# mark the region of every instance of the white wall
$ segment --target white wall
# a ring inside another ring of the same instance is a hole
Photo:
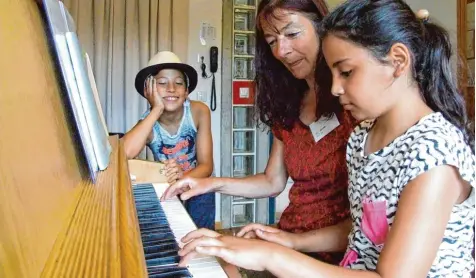
[[[341,3],[345,1],[342,0],[327,0],[326,2],[329,9],[331,10]]]
[[[430,14],[430,18],[434,20],[443,27],[450,33],[454,50],[458,49],[457,48],[457,0],[407,0],[408,5],[415,11],[417,11],[420,9],[427,9]],[[327,0],[326,2],[330,10],[334,8],[338,5],[344,2],[343,0]]]
[[[219,50],[219,54],[218,61],[221,61],[222,29],[222,0],[190,0],[188,14],[189,18],[188,35],[188,63],[194,67],[197,71],[199,76],[197,87],[194,92],[190,96],[191,99],[198,100],[199,93],[203,93],[206,98],[205,103],[210,107],[210,100],[212,83],[212,79],[202,79],[201,74],[200,63],[198,62],[197,55],[204,56],[204,60],[207,67],[207,74],[210,75],[209,68],[209,54],[211,46],[217,46]],[[214,161],[215,175],[220,176],[221,130],[221,118],[220,114],[221,108],[221,62],[218,63],[219,68],[215,75],[216,99],[217,103],[215,111],[211,112]],[[204,21],[215,27],[216,39],[207,41],[204,47],[200,42],[199,35],[201,23]],[[216,221],[220,220],[220,197],[217,193],[216,204]]]
[[[420,9],[427,9],[430,14],[430,20],[432,20],[436,23],[443,27],[449,32],[453,49],[453,53],[457,52],[457,0],[407,0],[407,2],[414,11],[418,11]],[[456,69],[456,56],[455,56],[453,63],[454,69]]]

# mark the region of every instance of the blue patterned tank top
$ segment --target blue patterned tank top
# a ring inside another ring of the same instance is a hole
[[[196,167],[197,162],[196,149],[196,140],[197,130],[194,123],[191,111],[191,104],[188,98],[184,103],[184,113],[180,125],[176,134],[172,135],[160,125],[160,124],[157,120],[152,128],[153,137],[150,143],[147,144],[154,156],[154,160],[162,162],[166,160],[175,158],[182,167],[182,171],[186,172]],[[150,112],[150,109],[145,112],[141,118],[142,121]]]

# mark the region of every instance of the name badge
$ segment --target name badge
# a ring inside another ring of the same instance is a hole
[[[328,118],[326,117],[320,117],[320,119],[312,123],[309,127],[314,138],[315,142],[317,142],[320,140],[340,125],[340,124],[336,115],[332,113],[332,116]]]

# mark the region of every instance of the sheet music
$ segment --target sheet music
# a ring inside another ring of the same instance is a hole
[[[98,111],[90,81],[84,64],[84,57],[76,34],[72,32],[68,32],[65,34],[72,63],[81,98],[81,104],[84,109],[87,122],[87,126],[90,134],[95,155],[98,164],[99,170],[105,170],[109,163],[109,158],[111,150],[111,147],[108,140],[108,135],[101,123],[101,117]]]
[[[57,0],[43,0],[43,5],[47,21],[49,25],[49,31],[54,43],[53,48],[59,62],[60,77],[66,86],[66,95],[71,107],[65,107],[72,112],[75,121],[74,125],[77,129],[81,146],[84,151],[86,159],[92,180],[95,181],[97,171],[106,169],[109,163],[109,157],[112,149],[109,143],[107,129],[101,119],[103,117],[102,112],[98,110],[92,86],[85,64],[85,60],[75,30],[74,21],[62,3]]]
[[[95,101],[99,114],[102,124],[106,134],[108,134],[108,131],[104,115],[100,101],[94,76],[92,68],[90,61],[89,56],[86,52],[85,57],[88,74]]]
[[[61,76],[60,77],[66,86],[66,90],[65,94],[71,106],[72,114],[76,124],[75,126],[78,133],[80,142],[84,152],[91,178],[95,180],[96,174],[99,168],[97,163],[92,145],[91,137],[89,135],[84,111],[82,105],[78,105],[81,101],[79,95],[79,90],[77,86],[71,61],[65,36],[66,31],[66,27],[64,23],[61,8],[57,0],[44,0],[43,4],[53,40],[54,44],[54,48],[60,67]]]

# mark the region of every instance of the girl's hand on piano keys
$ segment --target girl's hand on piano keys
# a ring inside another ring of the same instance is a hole
[[[256,223],[251,224],[247,225],[240,230],[236,235],[238,237],[242,237],[246,239],[251,239],[256,238],[264,240],[275,243],[295,250],[295,243],[297,239],[298,235],[291,233],[283,231],[279,229],[264,225]]]
[[[173,184],[168,187],[164,193],[161,198],[162,201],[169,199],[181,194],[181,200],[187,200],[192,197],[210,192],[212,189],[211,182],[209,178],[194,178],[186,177],[179,180]]]
[[[202,254],[219,257],[229,263],[239,267],[258,271],[262,271],[266,269],[270,255],[276,249],[283,248],[278,245],[264,241],[251,239],[246,239],[230,236],[223,236],[213,231],[205,229],[201,229],[188,233],[182,240],[182,242],[187,242],[178,254],[183,257],[178,266],[186,266],[188,262],[198,254]]]
[[[164,162],[165,166],[164,171],[164,173],[167,178],[167,182],[171,185],[175,183],[176,181],[182,177],[183,173],[181,166],[177,163],[176,159],[169,159]]]

